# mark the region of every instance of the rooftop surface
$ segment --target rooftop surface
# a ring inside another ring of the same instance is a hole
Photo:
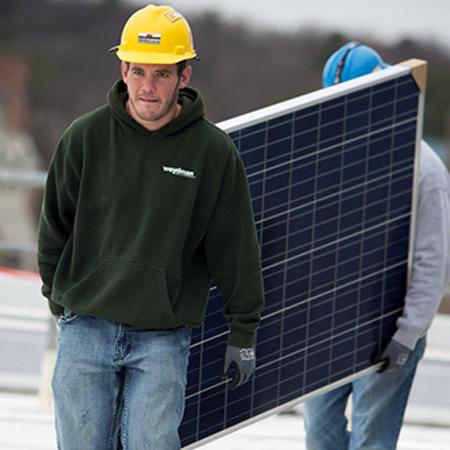
[[[36,394],[42,380],[48,388],[50,372],[43,378],[40,371],[48,337],[48,311],[36,287],[39,280],[35,277],[12,276],[0,272],[0,284],[2,288],[2,300],[0,304],[0,358],[2,362],[0,369],[0,450],[56,450],[53,426],[53,416],[51,411],[45,407]],[[424,357],[419,366],[406,413],[406,423],[403,428],[397,450],[450,450],[450,316],[441,314],[436,317],[428,334],[428,346]],[[304,430],[300,408],[296,407],[292,414],[277,415],[245,427],[200,448],[207,450],[279,450],[304,450]],[[28,394],[19,394],[18,391],[28,391]]]
[[[43,409],[36,395],[0,392],[0,450],[56,450],[51,411]],[[201,447],[202,450],[279,450],[304,450],[304,430],[302,417],[298,413],[273,416],[251,425]],[[402,430],[397,450],[448,450],[450,446],[450,427],[435,427],[406,424]]]

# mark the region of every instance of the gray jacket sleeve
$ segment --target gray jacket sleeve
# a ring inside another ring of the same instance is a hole
[[[410,349],[414,349],[416,343],[427,331],[438,309],[441,300],[449,283],[450,271],[450,205],[448,181],[448,173],[440,160],[436,170],[436,160],[432,161],[433,165],[423,159],[430,150],[429,147],[423,150],[421,173],[419,184],[413,259],[411,278],[405,301],[404,312],[397,322],[397,331],[393,338]],[[433,158],[438,158],[433,153]]]

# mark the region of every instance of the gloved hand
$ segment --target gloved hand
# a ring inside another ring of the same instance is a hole
[[[228,384],[229,389],[233,389],[241,385],[250,379],[255,370],[256,364],[255,351],[253,347],[249,348],[242,348],[228,345],[226,349],[224,361],[224,368],[222,378],[224,380],[230,377],[232,377]]]
[[[396,371],[402,369],[409,357],[412,351],[410,349],[396,341],[397,340],[392,339],[387,346],[378,360],[384,363],[379,372],[391,372]]]

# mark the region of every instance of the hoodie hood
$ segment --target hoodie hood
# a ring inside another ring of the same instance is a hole
[[[127,85],[121,80],[117,80],[110,89],[107,97],[108,103],[116,119],[131,127],[136,131],[140,133],[150,134],[156,137],[163,137],[177,133],[194,122],[204,117],[204,103],[200,92],[193,88],[188,87],[180,89],[178,102],[182,107],[181,114],[170,122],[159,129],[154,131],[150,131],[134,120],[126,110],[125,105],[128,98]]]

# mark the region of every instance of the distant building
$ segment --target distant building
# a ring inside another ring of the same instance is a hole
[[[0,205],[1,209],[0,220],[0,265],[28,269],[32,270],[35,266],[35,257],[34,253],[36,233],[36,220],[33,207],[33,192],[19,183],[14,182],[14,174],[19,170],[39,170],[42,165],[40,158],[32,138],[26,133],[26,66],[23,61],[9,58],[0,58]]]

